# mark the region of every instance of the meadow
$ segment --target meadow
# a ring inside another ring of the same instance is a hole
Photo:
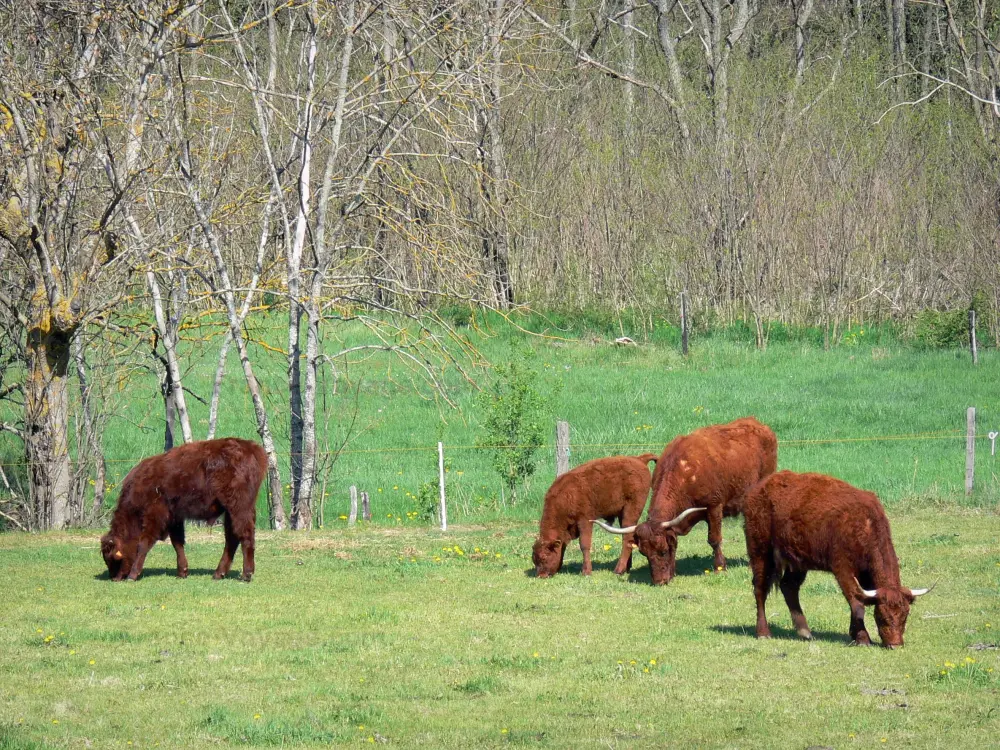
[[[977,406],[981,435],[999,420],[996,351],[984,351],[977,369],[962,351],[921,351],[868,330],[830,352],[805,341],[774,342],[764,352],[722,335],[696,342],[688,359],[661,341],[615,348],[604,335],[578,335],[537,324],[534,336],[503,327],[465,331],[486,360],[524,357],[548,401],[544,420],[571,422],[572,465],[600,455],[657,451],[679,432],[753,413],[779,435],[779,468],[824,471],[881,494],[890,518],[904,585],[937,587],[913,607],[903,650],[847,648],[848,608],[830,575],[810,574],[801,597],[816,640],[799,641],[779,594],[768,600],[774,640],[758,642],[741,523],[727,520],[724,531],[729,571],[712,575],[704,525],[680,541],[677,578],[667,587],[652,588],[643,556],[622,579],[612,574],[619,538],[595,537],[595,575],[581,577],[579,549],[571,545],[563,573],[544,581],[531,576],[530,554],[542,497],[555,472],[552,446],[542,449],[537,473],[513,506],[475,443],[479,422],[474,389],[454,368],[440,368],[459,411],[417,386],[393,360],[373,358],[352,365],[329,398],[329,443],[345,447],[326,472],[323,527],[306,533],[259,531],[254,583],[210,580],[222,546],[221,530],[189,527],[190,579],[177,580],[170,545],[157,545],[138,584],[109,584],[93,530],[40,534],[0,533],[0,750],[67,747],[365,746],[385,743],[401,747],[991,747],[1000,728],[1000,524],[996,462],[985,439],[978,440],[976,492],[963,495],[965,408]],[[163,449],[156,380],[137,371],[121,389],[107,444],[110,465],[120,478],[137,459]],[[446,443],[450,530],[436,530],[418,500],[420,485],[437,486],[436,440]],[[218,434],[255,435],[235,366],[226,390]],[[349,529],[343,519],[351,483],[371,493],[374,519]],[[196,392],[210,391],[213,352],[189,349],[187,383]],[[279,357],[262,355],[258,367],[277,416],[284,374]],[[324,342],[332,350],[362,340],[360,331],[342,328]],[[204,407],[192,403],[195,431],[204,431]],[[474,379],[488,388],[490,368],[473,365]]]
[[[0,609],[0,748],[305,747],[329,746],[626,748],[993,747],[1000,728],[1000,549],[1000,520],[994,512],[956,507],[900,507],[891,515],[904,584],[938,586],[913,607],[903,650],[847,647],[848,609],[831,576],[813,573],[802,588],[802,602],[816,640],[798,640],[779,594],[768,600],[774,639],[754,639],[754,608],[740,524],[727,521],[724,532],[730,568],[712,575],[703,526],[680,542],[677,578],[667,587],[652,587],[642,556],[622,580],[612,574],[618,541],[598,536],[593,577],[582,577],[576,549],[563,573],[544,581],[530,575],[531,523],[464,524],[445,533],[426,528],[360,527],[300,534],[263,532],[258,539],[257,575],[250,585],[209,577],[222,549],[220,532],[191,531],[191,578],[178,580],[170,546],[156,546],[138,583],[108,583],[93,532],[0,536],[3,605]]]

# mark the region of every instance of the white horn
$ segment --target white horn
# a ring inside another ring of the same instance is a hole
[[[868,590],[863,588],[857,578],[855,576],[854,580],[860,590],[866,598],[873,599],[877,597],[877,590]]]
[[[687,517],[690,515],[707,510],[707,508],[701,507],[694,508],[691,508],[684,511],[672,520],[661,522],[661,527],[665,529],[671,528],[677,525]]]
[[[595,523],[608,532],[617,535],[623,535],[634,532],[637,527],[636,525],[620,528],[611,526],[599,520],[592,520],[592,523]]]
[[[911,589],[910,592],[913,597],[918,597],[928,593],[936,587],[936,583],[931,586],[932,587],[920,589]]]

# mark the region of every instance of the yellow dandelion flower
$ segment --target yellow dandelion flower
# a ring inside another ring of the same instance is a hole
[[[941,670],[940,673],[942,676],[947,674],[948,673],[944,670]]]
[[[258,713],[253,715],[254,720],[258,720],[261,718],[261,714]]]
[[[398,490],[398,485],[394,485],[393,488],[393,490]]]
[[[975,663],[975,659],[967,656],[964,660],[967,664],[970,664]]]
[[[537,651],[533,653],[533,658],[539,658],[540,654]]]
[[[650,670],[648,667],[644,667],[644,668],[643,672],[648,674],[649,672],[650,674]]]
[[[508,734],[509,730],[506,728],[502,728],[501,730],[501,734]]]
[[[345,515],[341,515],[337,518],[339,518],[339,520],[347,520],[349,516]]]
[[[630,665],[635,665],[638,663],[634,660],[631,660],[630,663]]]
[[[657,664],[657,660],[655,659],[651,659],[649,663],[654,666]]]
[[[496,553],[495,556],[495,558],[500,558],[503,556],[499,553]]]
[[[43,629],[39,628],[40,629],[36,629],[36,633],[40,633],[39,634],[43,633]]]
[[[886,743],[887,742],[887,738],[884,737],[880,739],[881,744],[882,743]]]
[[[53,719],[52,722],[52,724],[57,725],[60,723],[58,719]]]
[[[705,575],[709,575],[711,572],[711,570],[706,569],[704,572]]]
[[[76,651],[74,650],[70,650],[69,653],[69,655],[75,655],[76,653]]]
[[[89,665],[95,665],[96,663],[96,661],[92,659],[92,660],[89,661]]]
[[[608,551],[613,547],[609,544],[605,544],[603,545],[603,549],[604,551]]]

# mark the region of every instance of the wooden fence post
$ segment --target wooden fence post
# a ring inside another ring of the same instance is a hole
[[[445,480],[443,442],[438,442],[439,464],[439,479],[440,501],[440,518],[442,531],[447,531],[447,518],[446,501]]]
[[[567,421],[557,421],[556,450],[556,476],[559,476],[569,471],[570,443],[569,426]]]
[[[966,457],[965,488],[965,492],[967,496],[972,494],[974,481],[975,449],[975,435],[976,431],[975,416],[975,407],[969,407],[967,411],[967,434]]]
[[[976,333],[976,313],[975,308],[970,307],[968,314],[969,328],[970,344],[972,359],[974,365],[978,365],[978,351]]]
[[[348,525],[353,527],[356,523],[358,511],[358,495],[356,486],[352,485],[350,488],[350,508],[348,520]]]
[[[372,517],[370,505],[369,496],[367,491],[361,492],[362,510],[362,516],[363,520],[370,521]]]
[[[680,296],[680,311],[681,333],[682,355],[688,356],[689,328],[687,305],[687,291],[683,290]]]

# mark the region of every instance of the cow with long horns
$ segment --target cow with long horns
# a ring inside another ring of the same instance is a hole
[[[770,588],[778,585],[789,609],[794,627],[801,637],[811,639],[811,634],[799,601],[799,590],[809,571],[825,571],[833,573],[851,609],[850,636],[855,645],[872,645],[864,624],[865,606],[875,605],[875,620],[883,645],[891,649],[903,645],[903,635],[911,604],[930,589],[909,589],[901,586],[898,560],[893,546],[888,519],[876,495],[856,488],[840,480],[822,474],[782,471],[766,478],[748,493],[744,504],[745,534],[757,608],[756,634],[759,639],[772,636],[765,614],[765,603]]]
[[[777,440],[772,430],[751,416],[725,424],[708,426],[676,438],[667,446],[659,459],[652,479],[653,493],[646,522],[635,526],[616,528],[596,520],[603,529],[616,534],[633,534],[637,548],[649,561],[653,584],[667,584],[676,574],[677,537],[688,533],[701,519],[708,522],[708,541],[713,550],[715,571],[725,570],[726,562],[722,550],[722,518],[740,514],[745,493],[761,479],[775,471],[777,462]]]

